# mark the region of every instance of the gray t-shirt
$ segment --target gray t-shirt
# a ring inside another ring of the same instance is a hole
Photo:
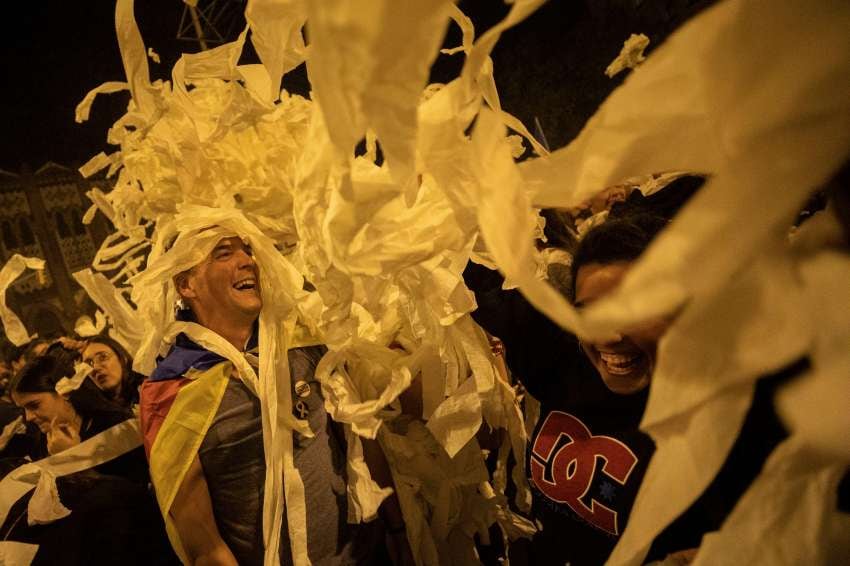
[[[347,506],[344,450],[324,406],[319,384],[314,377],[315,368],[324,351],[321,347],[291,349],[289,356],[293,387],[293,412],[296,417],[307,419],[315,437],[310,438],[294,434],[294,462],[302,477],[306,497],[308,550],[312,563],[317,566],[372,564],[372,554],[381,535],[378,524],[351,525],[346,522]],[[265,472],[260,405],[258,400],[239,379],[231,379],[212,424],[199,450],[199,454],[206,478],[219,531],[240,565],[263,564],[262,513]],[[285,513],[281,537],[280,563],[285,566],[292,563]]]

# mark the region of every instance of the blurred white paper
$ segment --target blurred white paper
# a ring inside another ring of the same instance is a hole
[[[18,346],[28,343],[35,335],[29,335],[20,318],[6,306],[5,293],[12,284],[26,269],[43,270],[45,262],[39,258],[28,258],[15,253],[0,270],[0,315],[5,333],[10,342]]]
[[[29,566],[33,561],[38,550],[38,545],[9,541],[0,541],[0,564],[7,566]]]

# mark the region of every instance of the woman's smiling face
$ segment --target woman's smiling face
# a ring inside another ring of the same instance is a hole
[[[605,342],[581,341],[582,349],[599,373],[602,380],[611,391],[620,394],[633,394],[641,391],[649,385],[655,365],[658,340],[667,326],[666,321],[636,326],[619,335],[616,340]],[[576,277],[576,306],[581,308],[611,293],[624,277],[633,262],[629,261],[619,261],[605,264],[591,263],[583,265],[578,269]]]

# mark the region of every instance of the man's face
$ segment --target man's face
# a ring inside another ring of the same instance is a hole
[[[177,284],[181,296],[188,301],[199,322],[209,328],[217,328],[221,325],[252,323],[258,316],[262,307],[257,266],[253,259],[251,248],[238,237],[221,239],[208,257],[188,272],[178,277]]]
[[[616,340],[608,342],[581,341],[582,349],[599,373],[606,386],[612,391],[619,394],[633,394],[645,389],[649,384],[655,366],[657,343],[667,326],[666,320],[633,327],[622,334]],[[590,263],[579,267],[576,277],[576,304],[579,308],[607,295],[613,291],[623,278],[632,264],[629,260],[607,264]]]

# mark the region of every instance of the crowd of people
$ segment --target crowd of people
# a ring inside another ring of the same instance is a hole
[[[850,9],[793,1],[769,10],[753,2],[725,0],[699,14],[645,59],[633,52],[628,66],[641,65],[602,105],[570,145],[552,152],[499,104],[490,55],[502,32],[523,21],[541,2],[514,2],[506,18],[476,39],[470,21],[451,3],[364,12],[360,3],[249,2],[245,14],[260,65],[238,65],[249,30],[227,46],[181,57],[168,81],[152,80],[132,0],[117,0],[115,26],[127,80],[94,87],[76,110],[84,122],[96,96],[127,88],[132,102],[109,132],[110,153],[100,152],[79,170],[88,178],[103,170],[112,187],[91,189],[88,220],[101,213],[114,226],[90,265],[73,276],[101,311],[75,335],[39,338],[7,352],[0,370],[0,564],[374,565],[469,566],[477,563],[517,565],[843,563],[850,561],[847,417],[838,400],[846,391],[850,247],[847,100],[838,89],[849,68],[842,53]],[[456,54],[466,60],[452,82],[428,84],[427,67],[438,56]],[[279,90],[283,76],[306,61],[310,99]],[[8,338],[19,344],[29,335],[6,307],[2,317]],[[437,52],[450,25],[461,27],[462,45]],[[7,275],[44,264],[17,256]]]
[[[39,545],[34,564],[106,564],[262,564],[270,541],[264,501],[269,484],[261,403],[232,361],[181,333],[149,377],[134,372],[132,355],[106,333],[91,337],[71,336],[35,341],[10,353],[4,365],[0,451],[3,474],[9,479],[30,461],[45,461],[88,443],[95,443],[84,469],[54,477],[57,498],[53,515],[44,516],[42,485],[9,503],[2,526],[3,540]],[[504,356],[513,380],[539,405],[539,415],[529,438],[525,468],[532,491],[531,517],[540,527],[530,540],[520,539],[495,550],[479,544],[481,560],[496,563],[508,556],[513,564],[604,564],[624,529],[654,449],[653,440],[639,428],[656,363],[657,344],[671,320],[652,320],[604,342],[582,340],[562,329],[532,307],[518,291],[505,291],[498,273],[471,262],[463,275],[479,303],[473,317],[499,345],[493,356]],[[304,487],[307,549],[293,548],[286,518],[277,516],[277,553],[282,564],[292,563],[292,552],[306,552],[313,564],[414,564],[397,497],[386,497],[376,520],[359,524],[348,523],[344,432],[326,411],[315,370],[326,350],[318,344],[289,350],[294,415],[310,425],[294,434],[294,466]],[[650,243],[705,180],[698,176],[681,176],[649,198],[637,190],[607,201],[605,219],[578,237],[574,216],[564,212],[549,227],[548,246],[560,245],[568,261],[550,265],[553,283],[580,309],[611,293]],[[698,551],[702,536],[719,528],[774,448],[788,435],[771,403],[776,387],[807,369],[804,357],[783,370],[759,380],[753,402],[739,436],[722,469],[696,502],[657,538],[646,559],[688,563]],[[178,319],[202,326],[236,349],[258,371],[259,317],[264,302],[258,283],[260,269],[248,243],[237,237],[222,237],[204,260],[176,276]],[[378,443],[366,440],[363,449],[369,469],[382,488],[392,487],[393,479]],[[140,417],[142,438],[101,459],[97,454],[122,441],[113,432]],[[846,504],[846,480],[835,506]]]

